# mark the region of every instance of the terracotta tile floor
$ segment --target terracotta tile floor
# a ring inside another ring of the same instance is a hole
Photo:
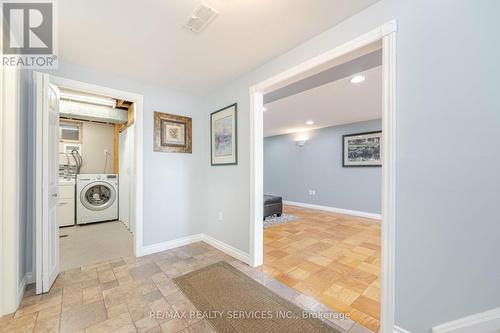
[[[194,305],[178,290],[172,278],[222,260],[226,261],[286,299],[309,311],[331,314],[330,310],[312,298],[297,291],[270,277],[259,268],[252,268],[204,243],[197,243],[139,258],[128,257],[115,259],[62,272],[48,294],[34,295],[34,284],[28,287],[19,309],[13,314],[0,318],[0,332],[40,332],[89,333],[164,332],[203,333],[214,332],[208,321],[190,317],[182,318],[155,317],[150,314],[159,311],[163,313],[174,310],[179,312],[195,310]],[[323,320],[341,332],[360,333],[370,332],[350,319],[327,318]]]
[[[335,311],[349,313],[352,319],[373,331],[378,331],[380,324],[380,252],[381,230],[379,221],[285,205],[284,212],[300,217],[300,219],[292,222],[264,229],[264,260],[263,271],[289,286],[305,294],[313,297]]]

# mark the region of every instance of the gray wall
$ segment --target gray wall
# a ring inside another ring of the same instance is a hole
[[[500,160],[493,143],[497,141],[500,120],[497,78],[500,74],[500,40],[497,35],[500,25],[496,14],[500,11],[500,2],[492,0],[463,1],[449,0],[433,1],[383,0],[211,94],[204,100],[188,95],[74,65],[62,64],[55,74],[79,80],[145,94],[144,155],[144,244],[151,244],[184,236],[202,231],[243,251],[249,250],[249,179],[250,175],[249,87],[286,69],[352,39],[394,18],[399,21],[397,77],[397,179],[396,272],[396,324],[414,333],[427,332],[431,326],[500,306],[500,266],[491,264],[495,254],[500,252],[500,226],[497,209],[500,196],[500,175],[497,171]],[[238,166],[210,167],[209,113],[238,101],[238,116],[239,162]],[[193,155],[152,153],[153,110],[193,116]],[[224,221],[217,221],[217,211],[224,211]]]
[[[319,129],[307,132],[308,142],[302,147],[297,147],[296,140],[301,134],[289,134],[264,138],[264,193],[283,196],[284,200],[299,202],[379,214],[381,210],[381,167],[342,167],[342,135],[372,131],[381,130],[381,119]],[[315,190],[317,195],[309,195],[308,190]]]
[[[250,156],[249,87],[304,61],[363,34],[394,18],[398,20],[399,30],[397,40],[397,153],[396,278],[396,324],[414,333],[426,332],[434,325],[500,306],[500,265],[491,265],[496,253],[500,253],[498,206],[500,195],[500,157],[493,143],[497,141],[500,125],[500,103],[497,78],[500,74],[499,2],[492,0],[461,1],[451,0],[422,0],[418,1],[383,0],[211,94],[205,104],[205,124],[209,124],[209,113],[238,101],[238,116],[239,162],[237,166],[209,167],[209,137],[207,125],[204,133],[205,190],[203,206],[204,229],[206,233],[243,251],[249,251]],[[224,221],[217,221],[217,211],[224,211]]]

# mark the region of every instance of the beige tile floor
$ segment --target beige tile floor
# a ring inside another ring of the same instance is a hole
[[[115,258],[133,256],[133,237],[124,224],[118,221],[97,223],[60,228],[60,236],[67,236],[59,238],[60,250],[60,267],[61,271],[76,268],[82,266]]]
[[[139,258],[129,257],[119,258],[77,268],[61,273],[49,293],[35,296],[33,284],[28,287],[19,309],[13,314],[0,318],[0,332],[58,332],[71,333],[112,332],[116,333],[133,332],[164,332],[205,333],[214,332],[207,321],[195,318],[164,318],[151,316],[151,312],[159,311],[164,312],[173,310],[181,312],[195,309],[194,305],[179,291],[173,282],[172,278],[222,260],[226,261],[283,297],[309,311],[331,313],[326,307],[313,299],[279,282],[257,268],[252,268],[204,243],[197,243]],[[371,332],[349,319],[324,319],[327,323],[345,333],[364,333]]]

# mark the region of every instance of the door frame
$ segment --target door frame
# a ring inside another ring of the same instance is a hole
[[[26,280],[24,276],[20,276],[19,268],[21,263],[19,238],[20,232],[19,225],[20,221],[19,208],[19,196],[20,174],[19,170],[20,156],[19,146],[17,140],[20,129],[20,102],[21,98],[20,77],[21,73],[18,68],[0,66],[0,75],[0,194],[0,317],[16,310],[21,300]]]
[[[378,41],[382,42],[383,59],[382,64],[383,80],[382,115],[382,128],[384,135],[382,165],[382,218],[381,222],[382,236],[381,253],[381,333],[393,333],[394,321],[394,260],[395,256],[396,190],[396,44],[397,24],[396,20],[392,20],[371,31],[267,79],[250,87],[250,224],[250,265],[256,267],[263,264],[263,114],[263,96],[277,87],[311,70],[358,49]]]
[[[36,83],[38,75],[47,75],[51,84],[73,90],[94,94],[102,95],[129,101],[135,103],[134,136],[135,177],[134,181],[135,195],[135,221],[133,233],[134,254],[137,258],[143,255],[143,120],[144,116],[143,109],[143,95],[98,85],[83,82],[38,72],[33,72],[33,79]],[[35,168],[34,187],[36,190],[34,203],[35,219],[33,234],[35,242],[34,253],[36,276],[36,281],[41,281],[42,267],[42,245],[36,230],[42,227],[42,194],[41,190],[42,184],[42,173],[43,157],[40,153],[42,148],[42,133],[43,125],[41,121],[40,107],[36,107],[35,112],[37,113],[35,122],[36,134],[34,137],[34,145],[36,154],[35,159]],[[37,282],[36,287],[37,293],[41,293],[41,286]]]

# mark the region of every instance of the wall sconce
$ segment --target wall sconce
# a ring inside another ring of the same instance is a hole
[[[296,141],[296,146],[299,147],[303,147],[307,142],[307,140],[298,140],[300,141]]]

